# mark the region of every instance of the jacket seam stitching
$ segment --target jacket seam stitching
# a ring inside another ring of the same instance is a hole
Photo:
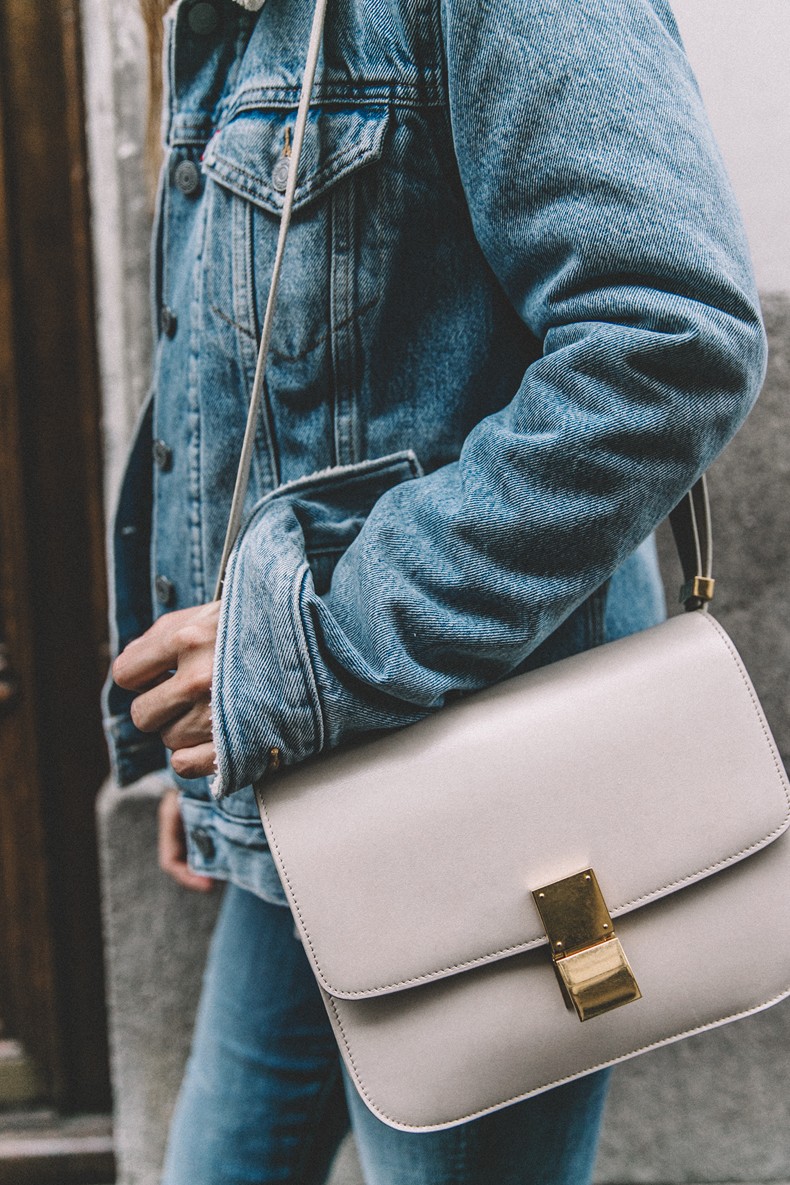
[[[446,106],[439,79],[434,85],[426,87],[411,87],[384,83],[371,85],[363,83],[350,85],[344,84],[334,87],[317,85],[313,93],[313,108],[324,105],[347,106],[351,102],[360,107],[375,106],[393,102],[409,107],[436,106]],[[257,109],[262,106],[291,109],[297,106],[300,92],[298,88],[276,87],[260,87],[245,91],[223,114],[223,122],[229,122],[244,112]]]

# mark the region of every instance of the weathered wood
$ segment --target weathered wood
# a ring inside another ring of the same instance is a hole
[[[28,546],[20,459],[22,451],[18,406],[20,387],[13,329],[15,304],[12,274],[10,213],[7,200],[8,168],[4,150],[6,119],[0,85],[0,627],[11,674],[19,686],[18,699],[0,714],[0,941],[4,956],[0,963],[0,990],[4,1018],[13,1031],[21,1035],[41,1066],[49,1089],[58,1075],[60,1057],[55,1016],[54,958],[51,937],[45,842],[38,791],[40,783],[34,695],[35,669],[33,650]]]
[[[15,750],[3,767],[3,910],[10,951],[5,979],[15,983],[10,1019],[27,1049],[35,1053],[56,1100],[66,1107],[103,1109],[108,1103],[107,1060],[93,804],[107,765],[99,714],[99,693],[106,661],[98,386],[96,374],[78,29],[78,0],[0,0],[0,91],[4,148],[5,304],[3,464],[13,496],[3,495],[1,547],[9,642],[23,681],[23,697],[4,743]]]

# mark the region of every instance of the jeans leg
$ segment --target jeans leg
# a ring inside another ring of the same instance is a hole
[[[349,1124],[336,1046],[321,998],[299,939],[295,938],[291,912],[231,885],[227,888],[210,949],[192,1047],[170,1131],[162,1185],[265,1185],[276,1182],[291,1185],[320,1185],[325,1179],[334,1153]]]
[[[591,1180],[610,1071],[605,1069],[479,1119],[440,1132],[406,1133],[386,1126],[369,1111],[344,1071],[348,1105],[366,1185],[587,1185]]]

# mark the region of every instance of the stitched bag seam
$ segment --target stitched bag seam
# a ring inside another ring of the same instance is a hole
[[[726,1023],[751,1016],[781,1001],[790,995],[790,987],[753,1006],[726,1015],[646,1044],[617,1057],[597,1063],[581,1071],[567,1075],[520,1094],[512,1096],[489,1106],[437,1124],[419,1125],[403,1125],[414,1131],[436,1130],[437,1126],[445,1126],[468,1121],[482,1116],[498,1109],[526,1099],[536,1094],[559,1086],[641,1054],[709,1030]],[[356,1062],[353,1057],[346,1032],[332,997],[327,995],[326,999],[331,1008],[340,1031],[347,1054],[354,1073],[356,1085],[368,1105],[378,1116],[392,1123],[399,1124],[403,1123],[376,1106],[363,1082]]]

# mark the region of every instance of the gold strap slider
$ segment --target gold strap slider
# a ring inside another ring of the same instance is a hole
[[[695,576],[681,586],[679,598],[679,602],[689,607],[698,607],[711,601],[714,595],[715,581],[712,577]]]

